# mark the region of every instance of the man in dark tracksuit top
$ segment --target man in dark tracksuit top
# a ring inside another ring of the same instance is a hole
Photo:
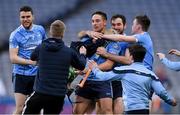
[[[46,114],[59,114],[61,111],[63,107],[65,94],[66,94],[67,86],[67,82],[69,70],[70,65],[71,65],[77,69],[82,70],[85,68],[86,61],[85,57],[86,51],[86,49],[82,46],[79,51],[81,53],[79,54],[72,49],[71,49],[64,45],[64,43],[62,40],[64,34],[65,28],[65,26],[63,22],[59,20],[57,20],[51,24],[50,29],[51,38],[44,40],[41,45],[37,47],[31,56],[31,59],[34,60],[38,61],[39,65],[39,68],[37,76],[35,80],[34,88],[35,92],[33,92],[31,96],[28,98],[26,102],[23,110],[23,114],[39,114],[42,108],[45,115]]]

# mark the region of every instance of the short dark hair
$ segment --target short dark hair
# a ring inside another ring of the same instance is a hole
[[[95,12],[90,16],[93,16],[97,14],[98,15],[103,16],[101,17],[105,20],[107,20],[107,14],[101,11],[97,11]]]
[[[124,26],[126,24],[126,20],[125,16],[120,14],[115,14],[117,15],[113,15],[111,18],[111,23],[113,19],[114,20],[118,18],[121,18]]]
[[[33,15],[33,11],[31,7],[29,6],[24,6],[20,8],[19,12],[25,11],[23,12],[29,12],[30,11]]]
[[[134,62],[143,62],[146,52],[146,49],[141,45],[137,44],[133,44],[129,46],[128,47],[129,51],[132,56],[133,56]]]
[[[144,31],[148,31],[150,24],[151,23],[149,17],[146,15],[139,15],[135,17],[135,18],[140,25],[142,26],[142,30]]]

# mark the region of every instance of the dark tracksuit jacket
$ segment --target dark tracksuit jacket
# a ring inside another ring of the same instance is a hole
[[[49,38],[45,40],[44,40],[41,45],[38,46],[34,51],[31,56],[31,59],[35,61],[38,61],[39,67],[36,79],[35,78],[34,89],[35,91],[40,93],[49,95],[58,96],[65,96],[67,88],[67,82],[68,78],[69,68],[71,65],[77,69],[82,70],[85,68],[86,60],[84,55],[83,54],[79,54],[72,49],[64,45],[64,42],[60,39],[53,38]]]

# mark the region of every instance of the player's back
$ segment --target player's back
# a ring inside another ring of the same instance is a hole
[[[128,66],[123,66],[120,68],[115,68],[116,73],[120,72],[123,76],[121,80],[122,81],[123,93],[123,98],[125,105],[125,109],[126,111],[140,109],[149,109],[149,97],[151,97],[152,88],[151,83],[151,82],[153,78],[151,78],[155,75],[149,70],[141,63],[133,63],[132,65]]]

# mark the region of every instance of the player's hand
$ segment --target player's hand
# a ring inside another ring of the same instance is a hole
[[[172,106],[176,106],[177,105],[177,101],[174,99],[173,98],[172,105]]]
[[[37,65],[37,61],[32,61],[32,65]]]
[[[31,65],[35,65],[33,66],[37,65],[37,61],[27,60],[26,61],[27,63]]]
[[[87,49],[83,46],[81,46],[79,50],[80,54],[82,54],[86,55],[87,51]]]
[[[172,55],[174,54],[178,56],[180,56],[180,51],[179,51],[175,49],[171,49],[168,53]]]
[[[91,60],[90,61],[89,59],[88,64],[89,69],[93,70],[92,69],[99,66],[97,64],[95,61]]]
[[[96,51],[97,54],[101,56],[106,58],[107,56],[107,52],[105,48],[103,47],[98,47]]]
[[[96,40],[102,38],[103,34],[98,32],[90,31],[88,31],[86,32],[88,36]]]
[[[79,72],[76,74],[80,75],[83,75],[88,71],[85,69],[81,71],[77,71]]]
[[[156,54],[159,58],[160,60],[164,58],[165,58],[165,54],[161,53],[156,53]]]
[[[77,71],[78,76],[79,75],[83,75],[87,73],[88,69],[89,68],[85,68],[85,69],[81,71]]]

